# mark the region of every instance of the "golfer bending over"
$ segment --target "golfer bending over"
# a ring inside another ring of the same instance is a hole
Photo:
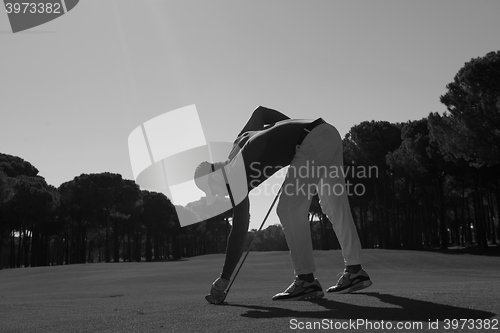
[[[361,245],[351,213],[342,172],[334,172],[343,168],[343,154],[342,141],[337,129],[320,118],[314,121],[308,120],[291,119],[278,111],[260,106],[256,109],[245,126],[239,134],[227,161],[216,163],[203,162],[196,168],[195,181],[198,187],[206,193],[208,205],[214,202],[216,196],[230,196],[233,203],[233,225],[228,240],[225,262],[220,277],[214,281],[210,292],[215,304],[223,302],[226,288],[243,252],[249,224],[249,205],[248,192],[258,186],[278,170],[286,166],[290,166],[283,184],[277,208],[277,214],[283,227],[296,276],[294,282],[284,291],[275,295],[272,300],[302,300],[320,298],[324,296],[320,283],[313,275],[316,269],[314,261],[308,214],[313,194],[318,193],[320,206],[331,222],[342,249],[345,266],[343,273],[337,284],[327,289],[327,292],[348,293],[369,287],[372,283],[368,275],[361,267],[363,260]],[[244,197],[235,206],[229,184],[234,175],[238,158],[244,166],[246,176]]]

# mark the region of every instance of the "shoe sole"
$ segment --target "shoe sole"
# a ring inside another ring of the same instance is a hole
[[[346,289],[340,291],[336,291],[332,290],[333,291],[326,291],[329,292],[333,292],[337,294],[346,294],[361,290],[367,288],[372,285],[372,281],[371,280],[367,280],[357,284],[356,285]]]
[[[322,291],[318,291],[309,294],[298,297],[293,298],[273,299],[273,301],[305,301],[309,300],[320,299],[324,297],[324,293]]]

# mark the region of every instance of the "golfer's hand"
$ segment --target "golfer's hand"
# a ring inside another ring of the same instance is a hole
[[[230,281],[219,277],[213,282],[212,287],[210,293],[214,300],[215,304],[219,304],[223,302],[225,298],[225,291],[228,286]]]

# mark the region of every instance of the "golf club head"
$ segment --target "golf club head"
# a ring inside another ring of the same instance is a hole
[[[205,298],[207,301],[208,302],[211,304],[219,305],[224,304],[225,299],[227,294],[225,292],[224,297],[224,299],[220,302],[216,302],[212,296],[211,294],[206,295]]]

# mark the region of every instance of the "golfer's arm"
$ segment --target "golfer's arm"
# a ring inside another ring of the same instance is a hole
[[[221,277],[229,280],[238,263],[241,256],[244,250],[245,242],[249,225],[249,200],[248,195],[243,201],[234,208],[233,213],[233,224],[228,240],[226,251],[226,256],[225,261],[221,275]]]
[[[253,111],[252,115],[244,127],[238,135],[238,137],[245,132],[250,131],[261,130],[265,125],[269,124],[273,124],[279,121],[290,119],[289,117],[280,112],[273,109],[268,108],[260,106]]]

